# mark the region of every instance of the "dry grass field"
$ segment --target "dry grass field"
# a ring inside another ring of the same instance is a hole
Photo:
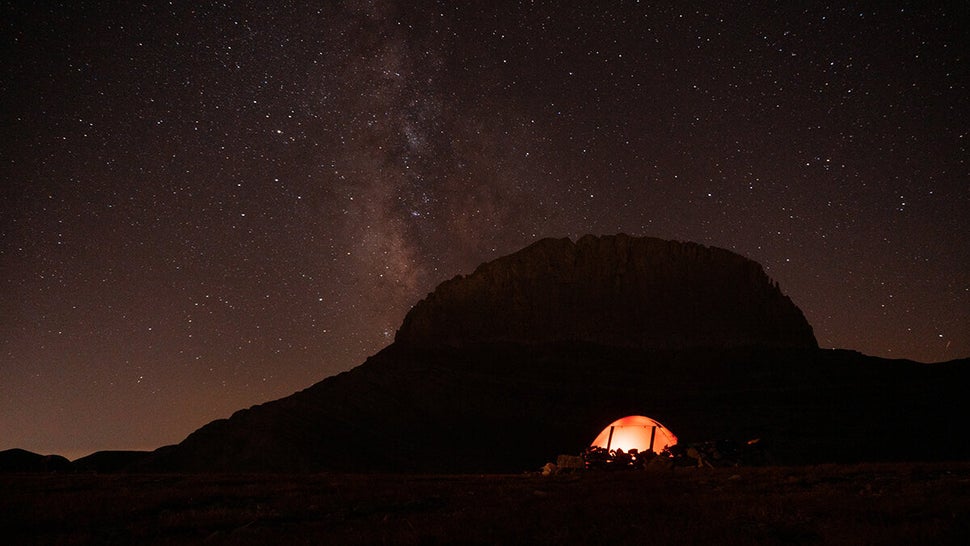
[[[4,544],[448,544],[879,544],[970,544],[970,463],[930,463],[707,469],[682,468],[648,471],[603,471],[561,475],[358,475],[336,474],[296,475],[0,475],[0,541]]]

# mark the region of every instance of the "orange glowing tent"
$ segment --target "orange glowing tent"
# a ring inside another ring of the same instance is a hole
[[[614,451],[620,449],[627,453],[634,449],[642,453],[648,451],[659,453],[666,447],[676,445],[678,440],[675,435],[660,423],[648,417],[637,415],[632,415],[617,420],[605,427],[593,441],[590,447],[599,447],[609,451]]]

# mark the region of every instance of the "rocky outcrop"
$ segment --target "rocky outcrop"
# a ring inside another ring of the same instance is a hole
[[[675,349],[705,347],[723,348],[749,346],[817,348],[816,338],[802,313],[766,274],[758,263],[726,250],[689,243],[617,235],[600,237],[586,236],[574,243],[568,239],[545,239],[511,255],[481,265],[474,273],[446,281],[411,310],[396,336],[396,343],[425,346],[503,342],[532,343],[578,341],[618,347]]]

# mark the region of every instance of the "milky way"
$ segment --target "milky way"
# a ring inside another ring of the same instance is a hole
[[[541,238],[624,232],[722,246],[758,261],[805,313],[823,347],[849,348],[877,356],[932,362],[970,356],[970,178],[967,166],[967,45],[957,9],[880,2],[839,4],[660,7],[638,2],[568,2],[474,3],[373,1],[290,4],[176,2],[144,6],[2,2],[2,178],[0,340],[0,446],[77,455],[106,448],[151,448],[178,441],[198,426],[240,408],[278,398],[360,363],[390,342],[406,311],[438,283]]]

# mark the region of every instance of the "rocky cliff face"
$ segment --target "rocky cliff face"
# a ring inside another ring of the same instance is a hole
[[[481,265],[473,274],[446,281],[411,310],[397,334],[396,342],[412,346],[463,345],[479,343],[506,342],[533,344],[564,341],[580,341],[619,347],[677,349],[683,348],[760,346],[794,348],[817,348],[812,329],[799,309],[771,281],[758,263],[726,250],[689,243],[617,235],[600,237],[586,236],[574,243],[568,239],[544,239],[512,255]]]

